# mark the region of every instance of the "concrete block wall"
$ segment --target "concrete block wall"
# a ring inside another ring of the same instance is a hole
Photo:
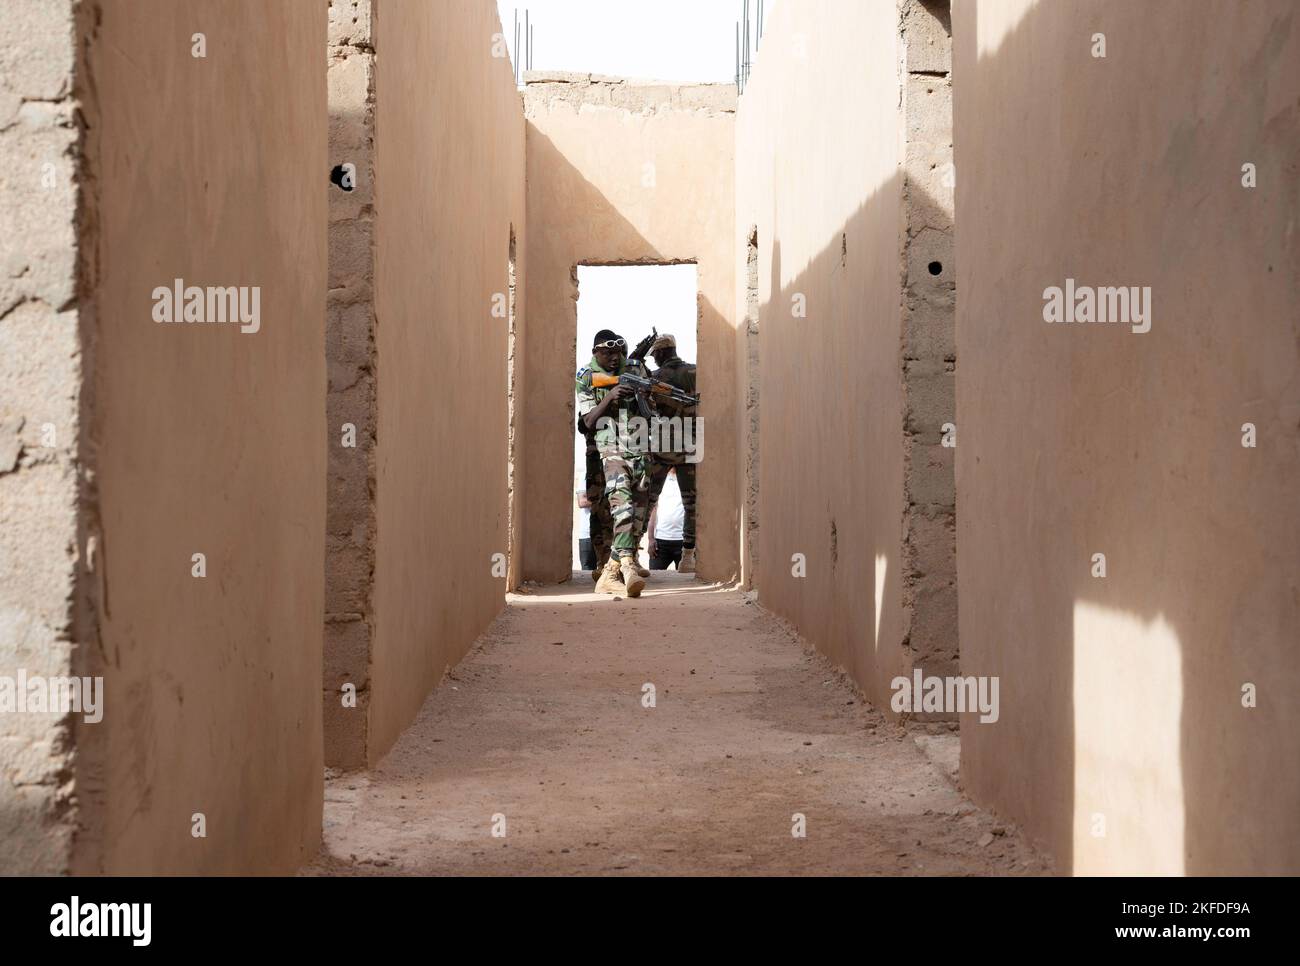
[[[80,675],[85,647],[94,646],[93,625],[78,620],[88,576],[83,547],[84,442],[80,427],[86,359],[82,351],[82,328],[90,314],[79,301],[78,213],[84,170],[75,87],[78,23],[72,2],[21,0],[6,7],[0,26],[0,674],[14,681],[20,672],[41,677]],[[76,726],[70,716],[0,712],[0,874],[54,874],[68,870],[79,816],[70,778],[75,763]]]
[[[849,672],[877,706],[889,710],[892,679],[920,667],[928,674],[948,674],[956,656],[952,452],[939,444],[942,423],[952,420],[953,316],[951,188],[942,181],[949,152],[947,5],[921,2],[856,4],[811,0],[774,6],[765,29],[762,52],[738,107],[735,239],[742,241],[757,231],[757,284],[739,283],[734,300],[744,307],[757,287],[760,414],[756,429],[746,418],[736,424],[739,440],[758,434],[758,599]],[[749,351],[750,325],[739,336],[738,353]],[[741,369],[742,392],[752,393],[753,376]],[[741,244],[736,267],[744,280],[746,248]],[[932,260],[943,263],[938,276],[929,271]],[[754,481],[745,477],[744,502]]]
[[[1059,869],[1076,873],[1296,874],[1300,869],[1300,670],[1295,651],[1300,612],[1299,436],[1300,256],[1300,12],[1287,0],[1198,3],[1195,17],[1177,0],[1077,4],[956,0],[953,23],[958,273],[957,466],[961,663],[964,674],[1000,675],[1001,717],[994,725],[962,721],[962,781],[973,797],[1015,819],[1055,853]],[[1081,286],[1150,286],[1150,324],[1045,322],[1045,293],[1069,279]]]
[[[530,325],[524,357],[528,390],[523,422],[527,437],[522,450],[528,481],[523,497],[524,579],[551,581],[567,580],[571,572],[576,272],[577,264],[644,264],[696,261],[699,305],[697,379],[705,428],[698,476],[698,573],[707,580],[730,580],[739,574],[736,446],[733,431],[737,412],[735,265],[737,242],[733,237],[735,88],[731,85],[672,85],[593,75],[537,72],[526,75],[529,223],[546,227],[530,235],[525,298]]]
[[[369,0],[331,0],[329,7],[328,72],[330,125],[329,284],[326,324],[328,388],[325,431],[329,451],[323,711],[326,765],[357,769],[366,763],[373,612],[375,459],[377,355],[375,350],[374,267],[375,186],[374,165],[376,114],[374,24],[376,4]]]
[[[904,488],[902,566],[902,607],[907,625],[905,641],[913,663],[929,675],[956,675],[958,651],[954,454],[956,438],[955,379],[956,352],[954,324],[956,267],[954,263],[953,212],[951,25],[948,0],[904,0],[899,4],[903,138],[902,183],[905,229],[901,237],[903,274],[902,325]]]

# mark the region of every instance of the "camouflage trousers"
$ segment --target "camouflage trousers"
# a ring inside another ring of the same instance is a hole
[[[590,538],[598,569],[603,567],[612,549],[613,535],[613,521],[609,503],[605,494],[605,479],[603,463],[594,444],[587,447],[586,458],[586,495],[591,506],[590,521]]]
[[[634,554],[645,530],[649,512],[649,458],[643,455],[625,457],[619,456],[606,457],[603,461],[605,491],[613,524],[613,551],[619,555]]]
[[[656,460],[652,463],[650,471],[648,502],[650,511],[656,506],[670,470],[675,469],[684,512],[684,519],[682,543],[685,549],[695,548],[696,538],[696,463],[683,462],[679,463],[667,463]]]

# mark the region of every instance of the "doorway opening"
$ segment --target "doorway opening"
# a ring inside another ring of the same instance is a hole
[[[697,364],[699,305],[697,266],[693,261],[664,263],[628,265],[578,264],[575,272],[577,288],[577,320],[574,349],[575,372],[591,363],[594,337],[602,329],[610,329],[626,340],[628,353],[654,328],[660,335],[673,335],[678,356],[690,364]],[[601,492],[598,482],[589,490],[587,440],[575,432],[572,482],[570,498],[573,507],[572,570],[591,572],[595,554],[601,542],[598,536],[593,547],[591,535],[592,509]],[[671,532],[681,496],[675,494],[676,479],[664,483],[664,506],[673,510],[673,519],[663,532]],[[650,533],[642,536],[638,557],[644,562],[647,558]],[[652,372],[658,367],[647,354],[646,364]]]

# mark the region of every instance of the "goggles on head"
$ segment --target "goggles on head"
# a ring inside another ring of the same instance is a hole
[[[626,340],[622,338],[602,342],[593,344],[593,349],[609,349],[622,348],[626,346]]]

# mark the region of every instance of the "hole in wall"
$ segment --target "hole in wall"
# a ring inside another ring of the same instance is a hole
[[[943,266],[941,262],[937,261],[931,261],[928,266],[929,273],[933,276],[938,276],[942,274]]]
[[[337,186],[342,190],[346,192],[350,192],[354,190],[352,186],[343,184],[345,172],[345,167],[342,163],[334,167],[331,171],[330,178],[331,183]]]

